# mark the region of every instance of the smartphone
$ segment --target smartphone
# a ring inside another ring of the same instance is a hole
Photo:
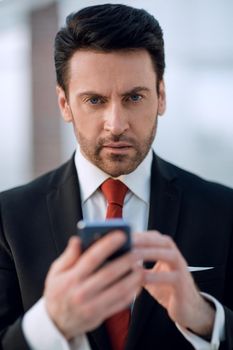
[[[93,243],[102,238],[102,237],[115,230],[119,230],[123,231],[126,236],[126,240],[122,246],[115,252],[110,256],[109,256],[107,260],[110,261],[124,254],[129,251],[130,251],[131,247],[131,231],[130,226],[125,220],[121,219],[108,219],[104,221],[87,221],[83,220],[78,222],[77,227],[77,231],[78,235],[81,239],[82,249],[83,252],[89,248]]]

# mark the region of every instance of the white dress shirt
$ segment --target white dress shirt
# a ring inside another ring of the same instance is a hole
[[[75,338],[72,342],[68,342],[58,330],[47,314],[43,297],[24,315],[22,326],[25,337],[29,345],[32,350],[91,350],[86,335]],[[118,178],[130,189],[125,198],[123,210],[123,218],[127,220],[130,224],[133,232],[142,232],[147,229],[149,213],[150,193],[150,180],[152,157],[152,152],[151,150],[143,161],[134,172],[127,175],[123,175]],[[83,214],[83,218],[87,220],[104,220],[106,213],[106,201],[99,187],[109,176],[86,159],[80,151],[78,146],[75,156],[75,163],[78,174],[81,194],[81,203]],[[213,302],[216,308],[216,313],[214,327],[210,343],[178,325],[176,325],[185,338],[193,345],[196,350],[218,350],[220,341],[224,339],[224,331],[225,317],[223,307],[215,298],[203,293],[206,298]]]

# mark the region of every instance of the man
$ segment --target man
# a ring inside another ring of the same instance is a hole
[[[164,114],[166,102],[163,76],[165,64],[162,32],[158,22],[146,12],[122,5],[108,4],[86,8],[69,16],[65,27],[58,32],[55,42],[55,56],[58,102],[64,121],[72,123],[78,143],[77,151],[71,160],[59,168],[25,186],[1,193],[0,254],[0,305],[1,349],[111,349],[116,347],[105,324],[131,305],[131,319],[127,334],[125,349],[233,349],[233,272],[232,268],[233,258],[232,236],[233,230],[233,191],[225,187],[205,181],[166,162],[154,154],[150,149],[156,133],[158,116]],[[101,188],[109,176],[128,186],[123,208],[123,217],[131,223],[134,233],[132,251],[104,265],[104,261],[125,242],[124,234],[119,231],[111,233],[94,244],[82,255],[80,241],[75,235],[77,222],[82,218],[90,220],[105,219],[107,203]]]

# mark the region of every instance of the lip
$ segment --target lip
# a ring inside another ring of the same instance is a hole
[[[107,152],[112,154],[121,155],[128,154],[133,148],[131,144],[123,142],[114,142],[116,143],[111,143],[105,144],[103,145],[103,149]]]
[[[108,143],[103,145],[103,147],[108,148],[117,148],[115,149],[127,148],[132,147],[132,145],[128,143],[124,142],[116,142],[112,143]]]

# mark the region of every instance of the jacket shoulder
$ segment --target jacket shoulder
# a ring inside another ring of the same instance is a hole
[[[5,202],[6,201],[15,201],[15,200],[19,201],[20,199],[25,200],[25,198],[36,200],[37,197],[46,195],[46,194],[64,183],[73,177],[77,177],[75,169],[75,166],[73,158],[68,161],[57,168],[50,171],[46,173],[26,184],[10,189],[3,191],[0,195],[0,200]]]
[[[187,193],[206,196],[210,198],[212,196],[217,199],[222,197],[229,200],[233,202],[233,189],[229,187],[213,181],[210,181],[198,175],[186,170],[171,163],[159,157],[155,157],[157,158],[158,166],[161,172],[162,173],[180,187]]]

